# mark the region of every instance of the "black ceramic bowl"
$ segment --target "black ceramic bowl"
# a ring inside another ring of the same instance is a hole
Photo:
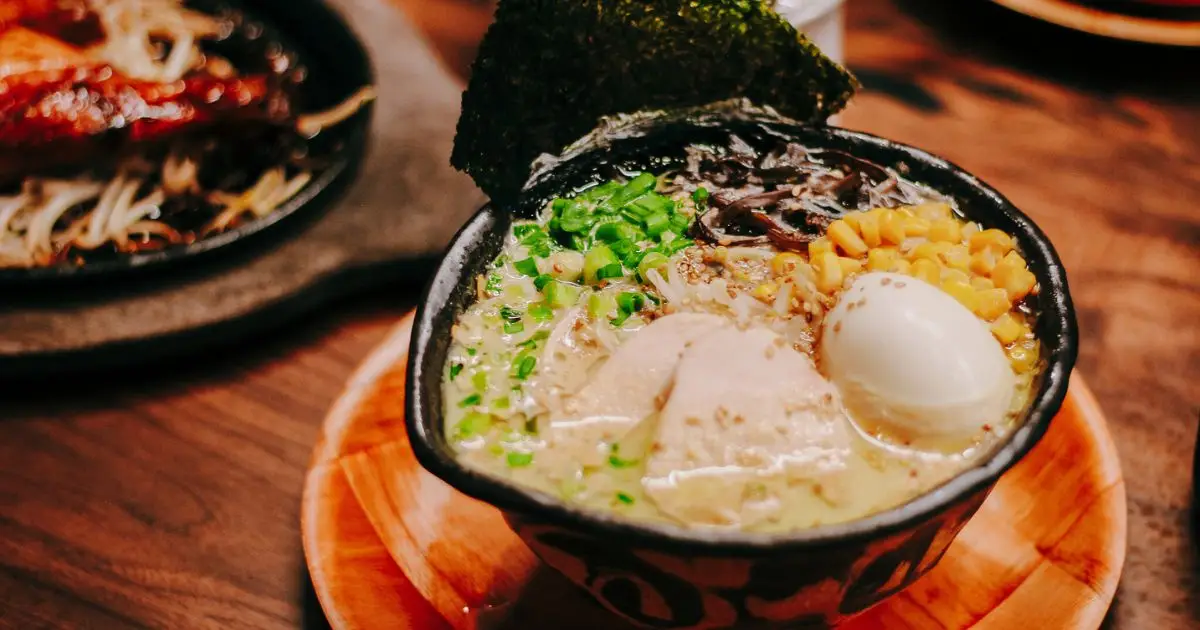
[[[409,364],[407,428],[416,456],[423,466],[461,492],[502,509],[512,527],[543,560],[591,592],[605,606],[636,623],[654,628],[824,627],[862,611],[911,584],[934,565],[1001,476],[1041,439],[1064,399],[1078,349],[1075,317],[1062,265],[1043,232],[996,191],[958,167],[922,151],[870,135],[834,128],[812,128],[781,122],[730,120],[669,122],[635,137],[614,140],[607,148],[582,151],[536,176],[513,208],[483,207],[457,235],[435,275],[417,313]],[[810,147],[842,150],[898,169],[909,178],[955,197],[967,217],[1015,236],[1041,287],[1035,303],[1040,312],[1036,333],[1044,345],[1044,365],[1024,421],[988,457],[943,485],[899,507],[855,521],[782,534],[714,533],[666,525],[644,524],[570,506],[552,496],[531,491],[465,467],[457,461],[443,431],[442,378],[453,322],[473,299],[474,279],[497,255],[514,218],[532,218],[548,198],[609,175],[613,165],[663,166],[680,158],[687,143],[725,144],[731,132],[762,149],[785,138]]]
[[[65,263],[43,267],[0,269],[0,287],[18,287],[24,289],[56,289],[65,284],[91,283],[174,269],[179,265],[206,261],[217,255],[269,247],[277,236],[281,238],[305,218],[313,218],[336,202],[355,174],[366,151],[366,138],[373,107],[370,103],[352,117],[305,143],[309,157],[320,163],[310,182],[288,201],[265,216],[189,244],[134,254],[112,253],[80,265]],[[204,45],[231,60],[246,72],[271,72],[270,58],[282,51],[293,59],[291,66],[305,75],[296,92],[296,105],[306,112],[317,112],[335,106],[360,89],[374,84],[373,68],[365,48],[340,15],[321,0],[187,0],[188,7],[214,15],[231,10],[242,15],[230,37],[220,41]]]

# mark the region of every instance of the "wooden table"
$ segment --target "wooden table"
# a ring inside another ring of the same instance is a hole
[[[1124,462],[1129,494],[1130,542],[1124,581],[1108,625],[1122,629],[1196,628],[1200,621],[1200,562],[1188,531],[1190,468],[1200,406],[1200,88],[1197,54],[1101,42],[1032,23],[977,0],[850,0],[848,49],[850,62],[867,87],[846,115],[845,124],[920,145],[961,164],[1001,189],[1045,227],[1067,263],[1084,336],[1080,369],[1106,407]],[[353,367],[411,304],[411,294],[383,291],[208,356],[121,374],[48,382],[49,396],[8,389],[0,400],[0,628],[321,628],[324,622],[308,590],[298,535],[300,487],[322,416]],[[487,8],[466,0],[402,0],[436,41],[448,65],[462,70],[488,17]]]

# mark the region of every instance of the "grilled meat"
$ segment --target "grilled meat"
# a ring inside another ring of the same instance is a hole
[[[203,73],[193,73],[176,82],[158,83],[130,79],[63,42],[23,27],[14,27],[0,34],[0,179],[9,179],[50,167],[91,162],[101,156],[119,156],[132,146],[170,141],[200,131],[211,132],[250,125],[281,124],[293,119],[288,93],[275,77],[263,75],[222,78]]]

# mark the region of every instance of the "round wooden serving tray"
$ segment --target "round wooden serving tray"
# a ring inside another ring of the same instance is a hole
[[[307,562],[317,595],[334,630],[405,628],[438,630],[556,628],[621,630],[628,627],[541,564],[508,529],[497,510],[463,496],[420,468],[409,447],[404,428],[405,360],[413,321],[409,315],[358,370],[328,416],[304,487],[302,533]],[[842,627],[846,628],[1022,630],[1097,629],[1112,601],[1124,561],[1126,537],[1125,489],[1119,461],[1098,404],[1077,374],[1064,407],[1040,445],[1002,480],[932,573],[905,591]]]
[[[1170,19],[1129,15],[1070,0],[992,0],[998,4],[1034,18],[1076,30],[1110,38],[1162,45],[1186,47],[1200,47],[1200,21],[1193,19]]]

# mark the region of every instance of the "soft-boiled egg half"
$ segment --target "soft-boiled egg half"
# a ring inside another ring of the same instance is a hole
[[[913,449],[950,452],[960,450],[978,440],[981,435],[1005,420],[1013,398],[1016,378],[1004,350],[983,321],[943,290],[918,279],[900,274],[871,272],[859,276],[845,292],[825,320],[820,349],[823,369],[840,392],[853,421],[866,433]]]

